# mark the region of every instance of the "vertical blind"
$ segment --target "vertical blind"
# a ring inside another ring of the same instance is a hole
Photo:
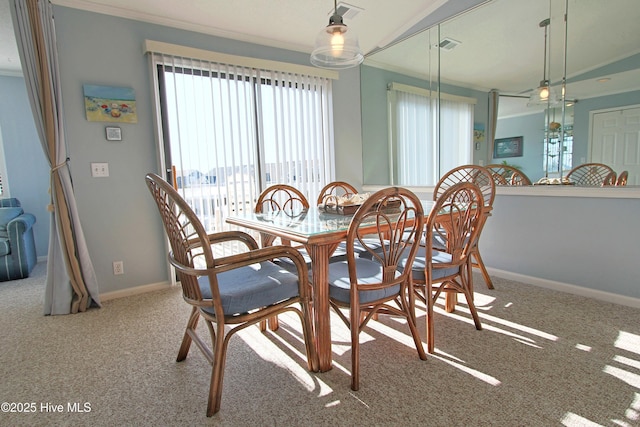
[[[434,94],[427,90],[400,84],[392,83],[388,89],[388,99],[390,123],[391,154],[392,164],[391,170],[395,171],[393,181],[400,185],[434,186],[443,173],[457,166],[470,163],[473,137],[473,124],[475,99],[443,94]]]
[[[149,51],[157,90],[159,132],[164,145],[160,161],[167,170],[172,170],[172,182],[198,215],[208,231],[226,230],[225,217],[241,210],[253,210],[257,198],[261,191],[273,184],[289,184],[301,190],[310,200],[314,200],[325,183],[333,180],[334,170],[331,110],[331,78],[279,69],[268,69]]]

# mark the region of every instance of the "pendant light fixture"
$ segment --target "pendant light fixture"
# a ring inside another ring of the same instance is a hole
[[[311,55],[311,63],[315,66],[322,68],[333,69],[345,69],[357,66],[364,61],[364,56],[360,50],[357,36],[351,32],[343,22],[343,17],[337,13],[337,0],[334,0],[334,14],[330,17],[328,26],[321,30],[316,39],[315,47]]]
[[[548,18],[539,23],[539,27],[544,27],[544,54],[543,79],[541,80],[538,88],[534,90],[530,96],[527,106],[555,105],[558,104],[558,99],[555,90],[551,87],[549,79],[547,77],[547,57],[548,35],[548,27],[550,23],[550,19]]]

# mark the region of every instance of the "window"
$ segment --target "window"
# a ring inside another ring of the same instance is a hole
[[[544,144],[543,163],[543,170],[545,170],[549,176],[559,176],[560,142],[561,137],[563,136],[562,151],[563,176],[572,169],[573,149],[573,125],[567,125],[564,131],[549,131],[546,143]]]
[[[209,232],[227,229],[225,217],[235,212],[254,209],[255,201],[262,190],[275,183],[285,183],[300,189],[310,200],[314,200],[325,183],[333,180],[334,171],[331,111],[331,80],[323,76],[238,64],[252,59],[217,54],[227,61],[197,59],[155,52],[152,57],[158,91],[159,119],[164,146],[162,151],[165,167],[172,172],[173,183],[197,214]]]
[[[388,99],[391,135],[392,182],[401,185],[410,185],[431,186],[436,184],[442,173],[457,166],[471,162],[471,150],[473,138],[473,115],[475,99],[460,97],[440,93],[439,103],[436,95],[427,90],[395,83],[389,85]],[[438,123],[438,108],[441,116]]]

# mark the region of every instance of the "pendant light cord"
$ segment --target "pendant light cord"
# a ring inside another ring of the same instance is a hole
[[[547,34],[548,28],[550,21],[551,20],[548,18],[540,22],[539,26],[544,26],[544,42],[543,73],[543,81],[547,83],[547,73],[546,75],[547,69]]]

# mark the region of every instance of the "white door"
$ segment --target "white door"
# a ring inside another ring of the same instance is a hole
[[[629,171],[628,185],[640,185],[640,107],[631,107],[616,110],[594,113],[592,117],[592,129],[591,162],[603,163],[612,167],[618,174],[624,170]]]

